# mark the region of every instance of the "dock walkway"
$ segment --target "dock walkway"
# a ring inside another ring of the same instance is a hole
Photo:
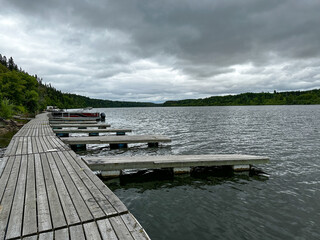
[[[148,235],[122,202],[115,195],[87,166],[72,150],[57,137],[50,127],[47,114],[41,114],[28,123],[15,135],[10,143],[0,164],[0,239],[149,239]]]

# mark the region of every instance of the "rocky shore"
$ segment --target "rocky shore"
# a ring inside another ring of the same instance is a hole
[[[1,118],[0,119],[0,135],[3,135],[9,132],[17,131],[24,125],[23,123],[19,123],[16,121],[12,120],[8,120]]]

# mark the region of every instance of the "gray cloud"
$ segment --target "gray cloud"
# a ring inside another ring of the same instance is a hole
[[[296,90],[301,89],[320,88],[319,75],[320,28],[318,27],[320,20],[320,2],[316,0],[299,1],[295,0],[262,0],[228,1],[206,0],[197,1],[189,0],[164,1],[130,0],[109,1],[103,0],[81,1],[71,1],[54,0],[42,1],[2,0],[4,8],[0,9],[0,28],[4,28],[0,35],[0,53],[9,56],[13,56],[18,64],[31,73],[36,73],[61,90],[105,99],[143,101],[157,101],[173,99],[192,98],[251,91]]]

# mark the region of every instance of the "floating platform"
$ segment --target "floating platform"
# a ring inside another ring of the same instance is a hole
[[[88,120],[90,121],[86,120],[57,120],[56,119],[48,121],[51,123],[49,124],[65,124],[63,123],[70,124],[97,124],[97,121],[95,120]]]
[[[81,137],[73,137],[61,138],[61,140],[65,143],[70,145],[72,149],[81,148],[81,149],[85,148],[86,143],[87,144],[110,144],[110,148],[114,149],[119,148],[126,148],[128,144],[139,143],[148,143],[149,148],[150,147],[157,147],[159,142],[171,142],[171,139],[169,137],[161,135],[137,135],[131,136],[127,135],[121,136],[117,136],[113,135],[113,136]]]
[[[125,135],[127,131],[128,132],[132,132],[132,130],[130,129],[54,129],[53,131],[55,132],[58,137],[69,137],[69,134],[72,133],[88,133],[90,137],[91,136],[99,136],[100,133],[116,133],[116,135]]]
[[[171,140],[169,137],[161,135],[137,135],[131,136],[125,135],[127,136],[109,136],[87,137],[77,137],[61,138],[61,139],[64,143],[72,145],[77,144],[119,144],[128,143],[126,144],[135,143],[152,143],[167,142],[171,142]]]
[[[93,171],[101,171],[102,176],[114,177],[120,175],[122,170],[133,169],[150,169],[173,168],[174,172],[181,173],[190,172],[190,168],[195,167],[229,166],[232,166],[234,171],[249,171],[252,164],[263,164],[269,162],[269,158],[261,156],[230,154],[232,155],[219,154],[217,155],[177,155],[145,156],[123,157],[81,157]]]
[[[93,127],[104,128],[112,126],[109,124],[104,124],[90,123],[86,124],[78,123],[73,124],[67,123],[53,123],[55,124],[50,124],[52,128],[80,128]]]
[[[130,129],[54,129],[53,131],[56,133],[108,133],[117,132],[115,133],[122,132],[120,133],[132,132],[132,130]]]

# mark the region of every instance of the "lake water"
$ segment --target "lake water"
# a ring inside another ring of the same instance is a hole
[[[102,146],[92,146],[87,155],[113,155],[117,154],[128,155],[204,154],[252,154],[270,157],[270,164],[257,166],[270,174],[269,178],[254,176],[237,175],[228,177],[216,177],[208,175],[201,177],[180,176],[171,180],[140,182],[134,182],[121,185],[118,180],[105,182],[126,205],[146,230],[152,239],[315,239],[320,239],[320,135],[320,105],[312,106],[259,106],[213,107],[161,108],[100,109],[106,113],[108,123],[115,127],[130,128],[134,130],[133,134],[163,134],[172,137],[172,143],[163,145],[159,148],[148,148],[143,144],[133,146],[126,150],[98,149]]]
[[[125,204],[139,221],[152,239],[255,239],[320,239],[320,145],[319,141],[320,125],[320,105],[311,106],[260,106],[214,107],[98,109],[106,113],[107,121],[114,128],[130,128],[134,130],[132,134],[163,134],[172,138],[172,144],[163,144],[158,148],[147,148],[146,144],[129,145],[129,149],[111,150],[100,145],[91,145],[88,150],[80,155],[107,156],[120,154],[124,156],[143,155],[197,154],[250,154],[270,157],[270,163],[256,166],[269,174],[269,178],[256,176],[239,175],[220,177],[205,175],[201,177],[180,176],[167,180],[153,180],[145,182],[133,181],[122,185],[118,179],[105,182]]]

